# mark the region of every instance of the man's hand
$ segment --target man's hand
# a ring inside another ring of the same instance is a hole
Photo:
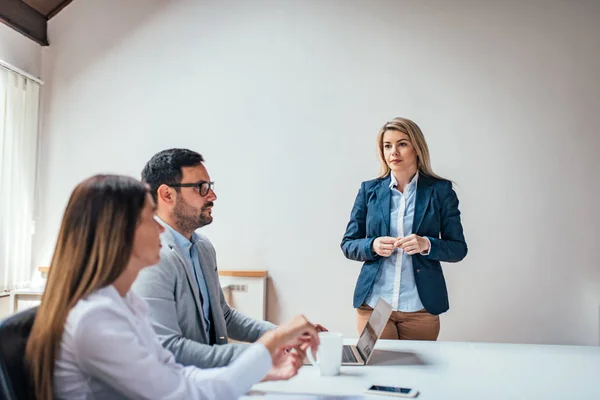
[[[328,329],[327,329],[323,326],[319,324],[315,324],[315,328],[317,331],[318,332],[328,332]]]
[[[271,354],[273,359],[277,351],[289,349],[306,344],[312,348],[317,349],[319,345],[319,339],[316,327],[312,324],[302,315],[298,315],[292,320],[277,327],[276,329],[267,331],[257,342],[263,344]]]

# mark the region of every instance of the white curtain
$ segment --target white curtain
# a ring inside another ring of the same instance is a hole
[[[35,180],[36,176],[40,84],[6,68],[0,65],[0,292],[28,286],[32,273],[32,264],[31,266]]]

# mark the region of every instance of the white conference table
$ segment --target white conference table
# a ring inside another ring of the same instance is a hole
[[[288,381],[259,383],[253,387],[253,392],[271,394],[277,393],[300,394],[362,396],[366,388],[373,384],[413,388],[419,391],[418,400],[441,399],[541,399],[600,399],[600,347],[498,344],[459,342],[432,342],[380,340],[376,346],[371,365],[356,367],[342,367],[340,376],[322,377],[314,366],[304,366],[297,376]],[[367,398],[394,399],[386,395]],[[345,340],[345,344],[355,344],[356,340]]]

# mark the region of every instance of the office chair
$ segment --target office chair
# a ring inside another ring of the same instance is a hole
[[[38,307],[34,307],[15,314],[0,322],[0,399],[13,400],[34,400],[33,383],[30,378],[25,363],[25,349],[37,311]]]

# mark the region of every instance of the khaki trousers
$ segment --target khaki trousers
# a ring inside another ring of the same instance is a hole
[[[409,312],[393,311],[380,338],[383,339],[408,340],[428,340],[433,341],[437,340],[440,329],[440,323],[439,316],[434,316],[423,309],[416,312]],[[364,304],[357,309],[357,326],[359,335],[362,333],[373,310],[370,306]]]

